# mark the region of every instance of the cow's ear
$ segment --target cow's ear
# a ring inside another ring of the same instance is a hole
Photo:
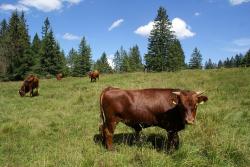
[[[174,94],[180,96],[180,92],[171,92]]]
[[[207,96],[198,96],[198,103],[201,104],[204,102],[205,102],[209,99],[208,98]]]

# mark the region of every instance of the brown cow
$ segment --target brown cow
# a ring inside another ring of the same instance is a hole
[[[158,88],[135,90],[124,90],[117,88],[107,87],[109,88],[104,89],[100,96],[100,102],[101,118],[103,123],[100,127],[100,131],[103,138],[103,142],[109,151],[112,149],[112,140],[115,128],[118,123],[122,122],[135,130],[137,138],[138,139],[140,131],[144,128],[152,126],[157,126],[162,128],[166,130],[168,134],[167,150],[177,149],[179,144],[179,139],[178,132],[183,129],[184,129],[186,124],[193,124],[195,120],[196,114],[196,110],[199,103],[207,101],[209,99],[205,96],[202,96],[200,92],[189,91],[185,90],[175,89],[156,89]]]
[[[39,95],[38,92],[39,83],[39,79],[35,76],[33,75],[29,75],[24,81],[19,91],[20,96],[23,97],[26,93],[30,92],[30,96],[35,96]],[[34,93],[33,90],[36,89],[36,90]]]
[[[96,82],[96,78],[98,78],[99,81],[99,71],[95,70],[96,71],[92,71],[88,72],[88,75],[90,79],[91,77],[91,82]]]
[[[56,79],[59,80],[61,80],[63,76],[63,75],[64,74],[60,73],[56,75]]]

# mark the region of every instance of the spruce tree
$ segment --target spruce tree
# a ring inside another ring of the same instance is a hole
[[[227,58],[224,62],[224,67],[227,68],[231,68],[231,63],[229,58],[227,56]]]
[[[197,47],[194,49],[189,62],[189,68],[192,69],[202,69],[202,56],[200,52],[197,48]]]
[[[217,66],[217,68],[221,69],[219,68],[222,68],[224,66],[222,61],[220,59]]]
[[[250,67],[250,48],[246,53],[243,59],[243,66],[246,67]]]
[[[43,37],[40,51],[39,56],[40,54],[40,61],[41,71],[42,75],[55,75],[59,73],[63,73],[64,70],[66,65],[65,57],[63,56],[62,56],[59,44],[56,41],[51,27],[48,18],[46,18],[45,22],[44,20],[44,25],[42,28],[42,33]]]
[[[130,62],[129,57],[126,51],[126,50],[123,49],[123,47],[121,47],[119,52],[120,54],[121,60],[121,64],[120,68],[121,72],[130,72],[131,70],[130,66]]]
[[[243,55],[241,54],[236,54],[235,59],[235,67],[240,67],[242,64]]]
[[[32,56],[32,51],[30,47],[30,38],[28,34],[28,29],[26,23],[25,17],[23,12],[19,15],[17,11],[14,11],[11,17],[9,22],[8,35],[9,62],[10,62],[8,70],[9,79],[14,80],[18,80],[22,79],[29,73],[30,73],[34,64],[34,60]]]
[[[94,70],[95,69],[102,73],[109,73],[113,70],[112,69],[109,64],[108,61],[106,53],[104,52],[100,58],[100,59],[97,60],[94,66]]]
[[[33,68],[33,71],[38,74],[40,74],[41,73],[40,68],[41,68],[40,63],[41,56],[40,55],[41,43],[42,43],[37,33],[36,33],[34,37],[32,42],[31,47],[33,54],[35,64]]]
[[[77,56],[74,60],[74,64],[72,72],[73,77],[74,76],[82,76],[86,75],[87,72],[91,70],[91,61],[92,63],[91,56],[91,49],[89,45],[87,43],[85,37],[83,37],[80,43],[78,52]]]
[[[171,45],[174,38],[173,32],[171,30],[171,23],[169,19],[165,9],[161,6],[158,10],[158,12],[157,16],[154,21],[154,25],[153,29],[150,34],[148,41],[149,41],[148,48],[148,52],[145,56],[145,58],[146,66],[152,71],[166,71],[168,67],[167,66],[167,58],[169,54],[169,50]]]
[[[121,72],[122,60],[122,58],[120,52],[119,53],[118,49],[114,55],[113,61],[114,63],[114,70],[117,72]]]
[[[213,64],[212,61],[209,57],[209,60],[205,62],[205,69],[211,69],[215,68],[214,62]]]
[[[182,49],[181,45],[178,39],[174,39],[169,49],[167,60],[167,71],[175,71],[180,70],[184,68],[185,68],[185,64],[184,60],[185,58],[184,53]]]
[[[129,62],[131,71],[141,71],[143,68],[142,59],[140,54],[139,47],[136,45],[134,46],[131,48],[130,47],[129,56]]]
[[[9,63],[8,60],[8,55],[7,34],[8,29],[7,29],[8,27],[7,22],[5,19],[1,22],[0,23],[0,78],[4,78],[6,75],[8,64]]]
[[[76,59],[78,55],[77,51],[73,48],[69,51],[66,61],[67,61],[67,65],[69,69],[69,73],[71,76],[73,71],[74,65],[75,59]]]

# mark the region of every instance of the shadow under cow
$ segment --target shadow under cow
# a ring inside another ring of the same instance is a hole
[[[133,146],[135,145],[141,147],[144,145],[148,145],[148,144],[152,145],[152,147],[158,151],[164,151],[166,148],[167,137],[160,134],[153,134],[147,135],[141,134],[140,137],[139,141],[136,140],[136,137],[134,133],[122,133],[118,134],[114,134],[113,139],[113,143],[116,144],[124,144],[129,146]],[[93,139],[95,143],[99,143],[102,144],[102,138],[100,134],[96,134]]]

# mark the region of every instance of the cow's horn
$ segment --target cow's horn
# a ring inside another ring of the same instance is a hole
[[[196,93],[198,96],[204,93],[204,91],[200,92],[202,91],[197,91]]]
[[[180,92],[172,92],[173,94],[180,95]]]

